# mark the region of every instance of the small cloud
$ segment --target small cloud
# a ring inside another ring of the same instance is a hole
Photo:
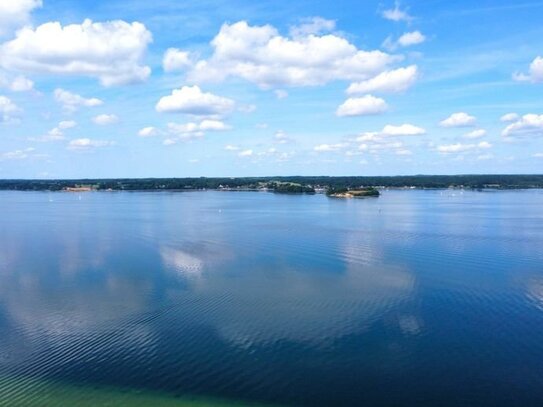
[[[486,136],[487,132],[486,130],[482,129],[478,129],[473,131],[472,131],[463,135],[462,137],[466,139],[478,139],[483,137]]]
[[[236,151],[240,150],[240,147],[233,145],[227,145],[223,148],[227,151]]]
[[[173,48],[169,48],[165,53],[163,59],[163,70],[166,72],[171,72],[180,71],[184,70],[192,65],[192,61],[189,52],[183,51],[179,49]]]
[[[319,152],[332,152],[340,150],[348,146],[348,144],[346,143],[338,143],[334,144],[321,144],[314,147],[314,151]]]
[[[503,122],[513,122],[518,120],[520,116],[516,113],[508,113],[501,116],[500,121]]]
[[[114,124],[118,122],[119,120],[117,116],[113,114],[103,114],[96,116],[92,119],[95,124],[102,126]]]
[[[8,123],[14,121],[21,111],[18,106],[7,97],[5,96],[0,96],[0,123]]]
[[[530,65],[528,74],[522,73],[517,72],[513,74],[513,78],[515,81],[526,82],[539,83],[543,82],[543,57],[539,56],[534,59]]]
[[[162,97],[156,105],[156,110],[161,113],[183,113],[198,116],[204,116],[223,115],[229,113],[234,109],[235,103],[233,100],[220,96],[215,95],[211,93],[202,92],[198,86],[184,86],[180,89],[174,89],[170,95]]]
[[[158,129],[152,126],[147,127],[143,128],[138,132],[138,136],[143,137],[153,137],[158,135],[159,133]]]
[[[532,157],[537,158],[543,158],[543,152],[538,152],[540,153],[536,153],[532,155]]]
[[[291,139],[284,131],[280,130],[281,131],[276,132],[274,136],[274,139],[276,143],[281,144],[286,144],[291,142],[292,141]]]
[[[427,38],[419,31],[412,31],[414,32],[409,32],[405,33],[399,38],[397,42],[398,44],[399,45],[403,47],[407,47],[420,44],[424,42]]]
[[[290,35],[295,38],[308,36],[309,35],[316,35],[324,33],[334,31],[336,24],[335,20],[331,20],[325,19],[321,17],[310,17],[302,20],[301,24],[294,26],[290,28]]]
[[[5,160],[20,160],[25,159],[30,157],[35,150],[35,149],[31,147],[29,148],[16,150],[3,153],[0,154],[0,161]]]
[[[238,111],[242,112],[247,114],[252,113],[257,109],[256,105],[252,104],[247,104],[249,105],[243,105],[238,107]]]
[[[96,148],[111,146],[115,144],[115,143],[111,141],[99,140],[95,140],[87,138],[81,138],[75,139],[70,141],[67,148],[71,150],[83,151],[84,150],[90,150]]]
[[[389,136],[410,136],[421,135],[426,133],[426,129],[410,124],[403,124],[398,126],[390,125],[386,125],[381,132],[382,135]]]
[[[72,112],[76,111],[80,107],[94,107],[102,105],[103,101],[99,99],[95,98],[85,98],[77,94],[58,88],[54,92],[54,96],[57,102],[61,104],[64,110],[68,112]]]
[[[279,90],[275,90],[274,92],[277,99],[283,99],[287,98],[289,94],[288,93],[287,91],[282,89],[277,89]]]
[[[253,155],[253,150],[251,149],[245,149],[247,150],[240,151],[238,154],[238,156],[243,157],[249,157]]]
[[[482,149],[488,149],[493,146],[489,143],[484,141],[477,144],[466,144],[458,143],[446,145],[441,145],[436,148],[438,152],[446,154],[457,153],[462,153]]]
[[[365,95],[365,96],[354,98],[349,98],[341,105],[336,109],[336,115],[340,117],[360,116],[367,115],[375,115],[383,113],[388,110],[388,105],[383,99],[370,95]]]
[[[385,71],[370,79],[364,81],[352,83],[347,90],[347,94],[360,94],[373,92],[388,93],[399,93],[405,91],[415,83],[418,73],[418,69],[416,65],[412,65],[404,68],[399,68],[395,70]]]
[[[520,118],[516,121],[510,124],[501,132],[504,137],[521,137],[526,136],[530,137],[537,136],[543,136],[543,115],[531,114],[526,114]]]
[[[404,21],[407,22],[411,22],[414,18],[408,14],[407,10],[402,10],[398,1],[397,1],[394,8],[385,10],[381,13],[382,17],[388,20],[396,22]]]
[[[459,112],[453,114],[439,123],[441,127],[467,127],[474,126],[476,122],[476,118],[475,117],[463,112]]]
[[[9,89],[14,92],[23,92],[30,91],[34,89],[34,82],[31,80],[23,76],[16,76],[11,82],[9,86]]]

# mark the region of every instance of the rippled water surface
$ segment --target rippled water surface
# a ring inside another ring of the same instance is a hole
[[[543,406],[543,190],[495,192],[425,191],[385,191],[380,198],[359,200],[330,199],[323,196],[290,196],[267,193],[205,192],[160,193],[64,193],[0,192],[0,406],[226,406],[237,405],[310,406]]]

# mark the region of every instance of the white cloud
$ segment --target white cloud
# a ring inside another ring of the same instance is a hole
[[[476,121],[475,117],[463,112],[459,112],[453,114],[446,119],[442,120],[439,124],[443,127],[469,127],[475,125]]]
[[[96,116],[91,120],[96,124],[102,126],[109,125],[117,123],[119,119],[116,115],[112,114],[101,114]]]
[[[99,140],[95,140],[87,138],[80,138],[72,140],[68,143],[68,149],[73,150],[88,150],[101,147],[111,146],[115,144],[115,143],[111,141]]]
[[[501,116],[500,121],[503,122],[511,122],[516,121],[518,120],[520,116],[516,113],[508,113]]]
[[[58,125],[50,130],[44,135],[40,137],[34,138],[29,138],[29,140],[43,142],[57,141],[61,141],[65,139],[65,135],[64,134],[65,130],[68,130],[78,125],[75,121],[60,121]]]
[[[173,48],[169,48],[165,53],[163,59],[163,68],[165,72],[169,72],[180,71],[184,70],[192,65],[192,63],[189,52],[183,51],[179,49]]]
[[[514,122],[509,125],[501,132],[504,137],[511,137],[534,136],[543,136],[543,115],[531,114],[526,114]]]
[[[390,125],[386,125],[381,132],[382,135],[389,136],[409,136],[422,135],[426,133],[426,130],[420,127],[410,124],[403,124],[398,126]]]
[[[138,132],[138,136],[143,137],[153,137],[159,134],[159,130],[154,127],[150,126],[148,127],[143,128]]]
[[[543,152],[539,152],[541,153],[536,153],[532,155],[532,157],[537,158],[543,158]]]
[[[276,143],[281,144],[287,144],[291,142],[292,142],[292,140],[284,131],[280,130],[281,131],[276,132],[274,136],[274,139]]]
[[[30,72],[66,75],[77,75],[97,78],[104,87],[144,81],[150,74],[150,68],[141,64],[147,46],[152,40],[152,34],[139,22],[128,23],[120,20],[101,23],[95,23],[87,19],[83,23],[63,26],[58,22],[49,22],[34,28],[28,26],[18,31],[14,39],[3,44],[0,48],[0,64],[7,69]]]
[[[347,90],[347,94],[358,94],[375,92],[390,93],[397,93],[405,91],[415,83],[418,73],[418,69],[416,65],[412,65],[410,66],[396,69],[383,72],[372,78],[364,81],[352,83]]]
[[[0,96],[0,123],[5,123],[10,122],[19,114],[20,110],[17,105],[13,102],[8,97],[4,96]]]
[[[243,157],[249,157],[253,155],[253,150],[249,149],[245,149],[247,150],[240,151],[238,154],[238,156]]]
[[[337,143],[335,144],[321,144],[314,147],[314,150],[318,152],[326,152],[337,151],[342,149],[348,146],[348,144],[346,143]]]
[[[334,30],[336,25],[335,20],[331,20],[325,19],[321,17],[312,17],[302,20],[301,24],[291,27],[290,31],[290,35],[295,38],[302,37],[309,35],[317,35],[326,32],[330,32]]]
[[[99,99],[95,98],[85,98],[77,94],[58,88],[54,92],[54,96],[57,102],[61,103],[65,111],[71,112],[75,111],[80,107],[94,107],[102,105],[103,101]]]
[[[517,81],[529,81],[533,83],[538,83],[543,82],[543,57],[539,56],[534,59],[530,65],[528,74],[522,73],[517,73],[519,72],[513,74],[513,79]]]
[[[390,20],[396,22],[404,21],[407,22],[411,22],[413,19],[413,17],[409,15],[407,11],[403,10],[400,9],[400,7],[399,2],[396,2],[394,8],[392,9],[387,9],[382,12],[382,17],[388,20]]]
[[[23,92],[30,91],[34,89],[34,82],[24,76],[20,75],[19,75],[11,79],[7,85],[7,86],[11,91],[16,92]]]
[[[0,160],[19,160],[28,158],[35,150],[34,148],[30,147],[29,148],[16,150],[7,152],[0,154]]]
[[[412,31],[414,32],[409,32],[405,33],[401,36],[400,37],[397,42],[399,46],[406,47],[423,43],[426,39],[426,37],[419,31]]]
[[[65,129],[69,129],[74,127],[77,126],[77,122],[73,121],[74,120],[71,120],[67,121],[61,121],[58,125],[59,128],[65,130]]]
[[[336,115],[340,117],[351,116],[374,115],[382,113],[388,110],[388,105],[383,99],[369,95],[355,98],[349,98],[341,105],[336,109]]]
[[[466,144],[458,143],[446,145],[441,145],[437,147],[437,151],[441,153],[447,154],[452,153],[462,153],[471,151],[476,150],[484,149],[488,149],[493,146],[489,143],[484,141],[477,144]]]
[[[197,86],[183,86],[182,88],[173,90],[171,95],[165,96],[160,99],[156,106],[156,110],[160,112],[181,113],[190,114],[198,116],[206,116],[223,115],[229,113],[234,109],[235,103],[233,100],[210,93],[205,93]]]
[[[42,0],[2,0],[0,3],[0,36],[3,36],[11,32],[11,30],[18,28],[28,22],[31,13],[34,9],[42,6]]]
[[[223,148],[227,151],[238,151],[240,148],[238,146],[232,145],[227,145]]]
[[[483,137],[486,136],[487,132],[485,129],[477,129],[463,135],[462,137],[466,139],[478,139]]]
[[[169,136],[167,144],[173,144],[178,141],[186,141],[204,137],[205,133],[208,131],[224,131],[229,130],[232,128],[220,120],[209,119],[205,119],[200,122],[192,122],[180,124],[176,123],[168,123],[167,128]]]
[[[288,97],[288,92],[282,89],[278,89],[274,91],[275,95],[277,99],[284,99]]]
[[[211,42],[214,51],[210,59],[198,61],[190,72],[188,77],[191,82],[220,81],[230,77],[239,77],[256,84],[262,88],[274,88],[288,86],[309,86],[322,85],[335,80],[364,80],[381,72],[391,63],[397,61],[400,57],[390,55],[378,50],[370,51],[359,50],[346,39],[338,35],[328,34],[320,36],[313,34],[292,38],[280,35],[276,29],[270,25],[258,26],[250,26],[245,20],[232,24],[224,24],[215,38]]]

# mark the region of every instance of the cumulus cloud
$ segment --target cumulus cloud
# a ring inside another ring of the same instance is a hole
[[[531,114],[526,114],[514,122],[509,125],[501,132],[504,137],[512,137],[535,136],[543,136],[543,115]]]
[[[165,142],[166,145],[170,145],[175,144],[180,141],[187,141],[202,138],[209,131],[214,131],[212,132],[231,130],[230,126],[219,120],[211,119],[205,119],[199,122],[192,122],[180,124],[176,123],[168,123],[167,130],[168,137]]]
[[[462,137],[466,139],[478,139],[483,137],[486,136],[487,132],[486,130],[482,129],[476,129],[478,130],[474,130],[463,135]]]
[[[61,141],[65,139],[65,131],[74,127],[77,126],[77,122],[69,120],[71,121],[63,121],[59,122],[57,126],[48,131],[45,135],[35,138],[30,138],[30,140],[35,141],[43,142],[56,141]]]
[[[209,59],[198,61],[188,75],[189,80],[197,83],[207,81],[220,81],[230,77],[236,77],[244,79],[266,89],[288,86],[309,86],[322,85],[335,80],[364,80],[381,72],[391,63],[400,59],[378,50],[368,51],[360,50],[343,37],[332,34],[321,35],[300,33],[300,36],[290,38],[280,35],[276,28],[270,25],[258,26],[250,26],[245,20],[232,24],[224,24],[217,35],[212,41],[213,53]]]
[[[484,141],[477,144],[465,144],[459,143],[444,145],[437,146],[437,151],[441,153],[447,154],[454,153],[462,153],[471,151],[475,150],[488,149],[493,146],[489,143]]]
[[[81,24],[72,24],[63,27],[59,22],[49,22],[34,28],[27,26],[18,31],[15,38],[0,46],[0,63],[5,69],[32,72],[65,75],[77,75],[97,78],[104,87],[144,81],[151,73],[150,67],[142,65],[142,60],[148,45],[152,40],[151,34],[144,25],[138,22],[128,23],[120,20],[101,23],[95,23],[87,19]]]
[[[13,30],[23,25],[28,22],[30,15],[33,10],[42,6],[42,0],[5,0],[0,2],[0,36],[3,36],[9,33]]]
[[[86,98],[74,93],[67,91],[63,89],[57,88],[54,92],[54,96],[56,101],[62,105],[64,110],[68,112],[73,112],[80,107],[94,107],[102,105],[103,101],[99,99],[95,98]]]
[[[365,95],[365,96],[353,98],[349,98],[337,108],[336,115],[340,117],[353,116],[373,115],[380,114],[388,110],[388,105],[383,99],[370,95]]]
[[[334,144],[321,144],[314,147],[314,151],[321,152],[331,152],[340,150],[348,146],[348,144],[346,143],[338,143]]]
[[[411,87],[415,83],[418,73],[418,69],[416,65],[411,65],[411,66],[385,71],[374,77],[364,81],[352,83],[347,90],[347,94],[359,94],[375,92],[382,93],[399,93],[404,91]]]
[[[158,135],[159,133],[158,129],[154,127],[150,126],[148,127],[143,128],[138,132],[138,136],[143,137],[153,137]]]
[[[189,52],[183,51],[179,49],[173,48],[169,48],[165,53],[163,59],[163,68],[165,72],[169,72],[180,71],[184,70],[191,66],[192,63]]]
[[[383,129],[380,134],[387,136],[412,136],[425,134],[426,130],[420,127],[410,124],[403,124],[398,126],[392,125],[386,125]]]
[[[202,92],[198,86],[184,86],[180,89],[176,89],[172,91],[171,95],[165,96],[160,99],[156,106],[157,112],[178,113],[183,113],[198,116],[220,116],[229,113],[234,109],[235,103],[233,100],[210,93]]]
[[[474,126],[476,122],[476,118],[464,112],[459,112],[453,114],[439,123],[441,127],[467,127]]]
[[[500,121],[503,122],[511,122],[516,121],[518,120],[520,116],[516,113],[508,113],[501,116]]]
[[[241,148],[240,147],[233,145],[227,145],[223,148],[227,151],[237,151]]]
[[[13,102],[8,97],[4,96],[0,96],[0,123],[5,123],[13,121],[16,116],[21,112],[17,105]]]
[[[408,32],[399,37],[398,41],[398,45],[403,46],[401,47],[406,47],[423,43],[426,39],[426,37],[419,31],[415,31],[411,32]]]
[[[391,9],[387,9],[382,12],[382,17],[388,20],[390,20],[396,22],[404,21],[407,22],[411,22],[413,19],[413,17],[409,15],[407,11],[400,8],[400,6],[399,2],[395,2],[395,7]]]
[[[13,92],[23,92],[30,91],[34,89],[34,82],[22,75],[13,76],[9,76],[5,74],[0,72],[0,87],[6,88]]]
[[[96,116],[91,120],[96,124],[102,126],[109,125],[117,123],[119,119],[116,115],[112,114],[101,114]]]
[[[101,140],[97,140],[86,138],[80,138],[72,140],[68,143],[68,149],[73,150],[90,150],[95,148],[111,146],[115,144],[115,143],[111,141]]]
[[[513,74],[513,79],[517,81],[528,81],[534,83],[538,83],[543,82],[543,57],[539,56],[534,59],[530,65],[528,74],[524,73],[517,73],[519,72]]]

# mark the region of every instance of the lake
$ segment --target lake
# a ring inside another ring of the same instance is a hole
[[[0,405],[5,406],[415,406],[543,406],[543,191],[391,191],[376,199],[336,199],[318,195],[299,196],[257,192],[92,192],[88,193],[0,192]]]

